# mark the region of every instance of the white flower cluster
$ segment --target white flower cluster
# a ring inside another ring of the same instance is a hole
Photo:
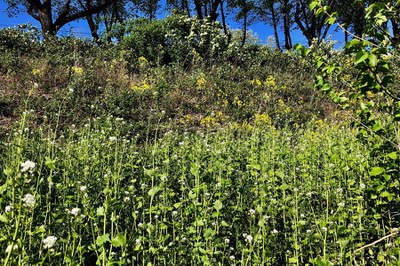
[[[35,204],[35,197],[31,194],[27,193],[29,194],[26,194],[22,200],[24,202],[24,206],[26,206],[30,208],[33,208]]]
[[[35,163],[29,160],[28,160],[22,163],[21,164],[21,172],[23,173],[29,171],[31,174],[36,165]]]
[[[44,247],[45,249],[49,249],[53,247],[55,245],[57,238],[58,237],[53,236],[49,236],[44,239],[43,239],[42,243],[43,241]]]
[[[253,240],[253,237],[252,236],[245,233],[243,235],[244,239],[245,237],[245,242],[248,242],[246,243],[251,244]]]

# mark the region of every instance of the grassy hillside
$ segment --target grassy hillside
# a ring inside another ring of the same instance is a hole
[[[175,62],[158,64],[142,56],[133,59],[126,47],[112,46],[96,46],[71,38],[43,42],[33,41],[31,36],[17,32],[2,32],[8,36],[2,44],[0,58],[0,261],[4,265],[306,265],[397,265],[400,253],[398,213],[379,213],[379,205],[383,206],[385,194],[371,200],[372,183],[368,170],[376,162],[368,147],[357,140],[358,131],[351,127],[351,111],[339,111],[320,93],[312,89],[313,68],[306,59],[292,52],[281,53],[266,47],[243,47],[235,57],[211,62],[201,58],[192,58],[190,64]]]

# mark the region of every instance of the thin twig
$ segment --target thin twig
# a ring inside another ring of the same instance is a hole
[[[381,238],[371,243],[357,249],[352,253],[356,253],[364,249],[374,245],[386,239],[398,234],[400,232],[397,230],[393,230],[393,232],[392,233]]]

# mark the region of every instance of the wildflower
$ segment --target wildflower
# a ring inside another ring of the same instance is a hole
[[[320,229],[326,232],[327,230],[327,228],[325,227],[323,227]]]
[[[251,216],[255,215],[256,211],[254,209],[250,209],[249,211],[250,215],[253,215]]]
[[[129,202],[130,201],[130,197],[128,196],[127,195],[124,199],[124,202]]]
[[[24,205],[31,208],[34,207],[35,203],[35,197],[31,194],[27,193],[29,194],[26,194],[22,200],[23,202],[24,200]]]
[[[76,207],[76,208],[71,209],[70,214],[74,216],[77,216],[79,213],[81,209]]]
[[[245,240],[246,242],[250,244],[252,243],[253,239],[254,238],[250,235],[247,235],[246,233]]]
[[[52,248],[54,246],[57,239],[57,237],[53,236],[49,236],[47,237],[42,241],[44,245],[44,248],[47,249]]]
[[[338,203],[338,206],[343,208],[345,206],[345,202],[342,202]]]
[[[173,211],[172,214],[172,216],[175,216],[179,213],[177,211]]]
[[[29,160],[26,161],[22,163],[21,164],[21,172],[25,172],[29,170],[29,172],[32,172],[35,167],[36,164],[33,162]]]
[[[313,232],[309,229],[307,229],[306,232],[307,234],[311,234],[309,233]]]
[[[227,238],[224,240],[225,244],[229,244],[230,242],[231,241]]]
[[[110,136],[109,139],[111,141],[115,141],[118,139],[116,137],[112,136]]]
[[[139,238],[135,240],[136,245],[137,245],[141,244],[141,240]]]
[[[13,208],[13,206],[11,205],[9,205],[5,207],[5,212],[10,212]]]
[[[143,223],[139,223],[138,226],[140,229],[143,225]]]
[[[273,234],[277,234],[279,231],[277,229],[273,229],[272,232]]]
[[[366,185],[363,183],[361,183],[360,186],[362,189],[365,189]]]
[[[10,250],[17,250],[18,249],[18,245],[17,244],[11,245],[12,244],[8,245],[5,251],[5,253],[8,253],[12,251]]]
[[[232,255],[228,258],[231,260],[234,260],[235,258],[236,257]]]
[[[84,185],[80,187],[80,191],[82,192],[86,191],[87,187],[88,186]]]

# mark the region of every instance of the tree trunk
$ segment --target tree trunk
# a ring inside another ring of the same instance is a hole
[[[246,42],[247,28],[247,13],[245,13],[244,16],[243,21],[244,19],[243,24],[243,31],[242,42],[241,46],[243,47],[244,46]]]
[[[270,9],[272,17],[273,26],[275,39],[276,47],[276,49],[281,50],[279,41],[279,37],[277,27],[277,20],[275,12],[274,6],[275,5],[271,4]]]
[[[223,1],[220,2],[221,18],[223,26],[224,34],[227,35],[228,35],[227,27],[226,22],[225,13],[224,15]]]
[[[195,3],[195,7],[197,14],[198,19],[203,19],[202,4],[201,0],[195,0],[194,3]]]

